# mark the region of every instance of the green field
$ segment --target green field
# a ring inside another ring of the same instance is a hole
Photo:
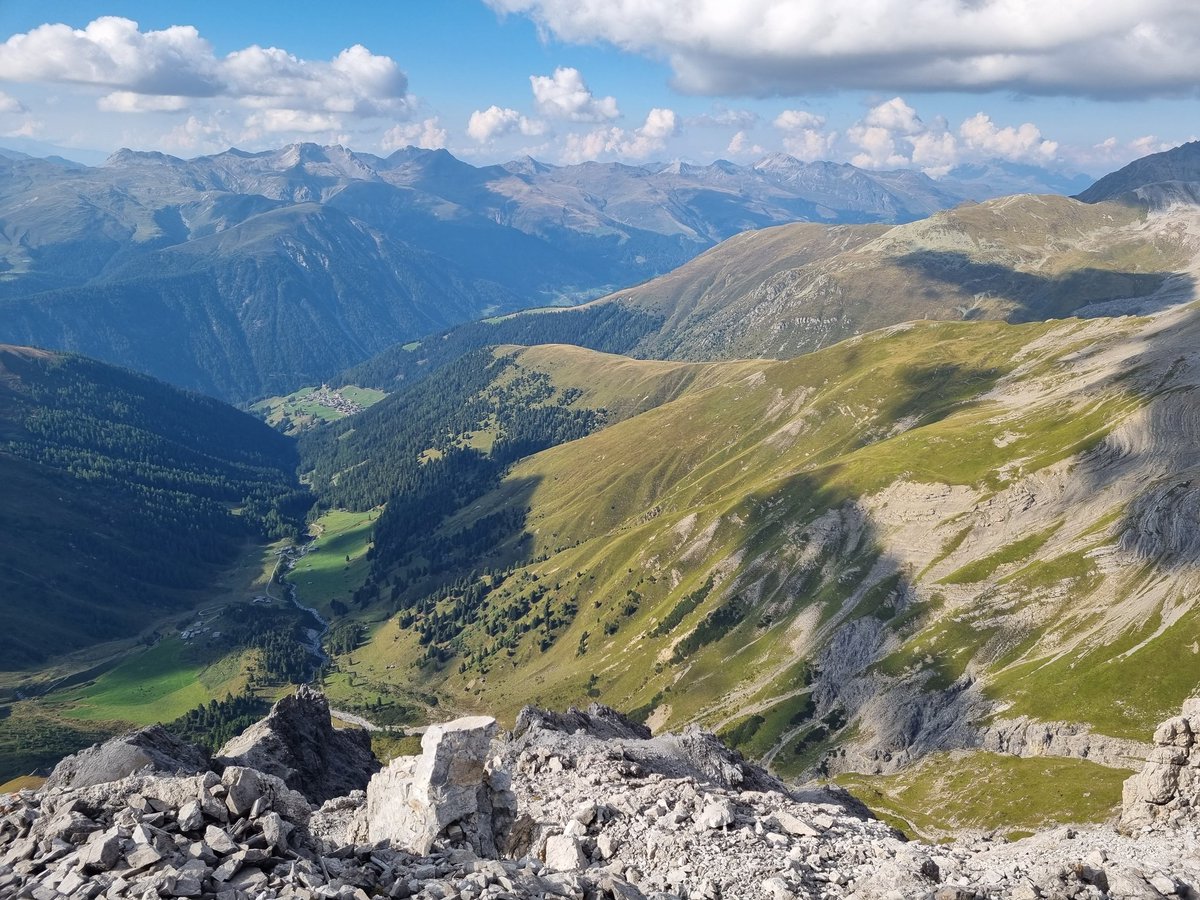
[[[187,645],[177,637],[168,637],[143,653],[134,656],[90,683],[56,696],[53,707],[65,718],[95,721],[119,721],[142,725],[173,720],[195,706],[228,692],[237,693],[246,686],[246,654],[222,655],[211,661],[206,660],[207,652]]]
[[[377,509],[364,512],[330,511],[313,523],[310,533],[316,535],[315,542],[307,554],[298,561],[288,578],[296,587],[298,600],[304,605],[315,608],[324,616],[329,616],[331,601],[338,600],[349,605],[353,594],[367,577],[370,567],[367,555],[375,522],[382,510]]]
[[[339,389],[339,393],[345,398],[354,402],[365,408],[373,405],[387,396],[386,392],[377,389],[352,385],[348,385]]]
[[[421,736],[416,734],[399,736],[389,734],[385,732],[376,732],[371,734],[371,744],[372,750],[380,761],[385,764],[400,756],[412,756],[421,754]]]
[[[38,790],[46,780],[38,776],[19,776],[3,784],[0,784],[0,794],[15,792],[23,790]]]
[[[1133,773],[1126,770],[1112,769],[1084,760],[1053,757],[1022,758],[991,753],[958,751],[931,755],[899,773],[887,776],[843,775],[835,779],[883,819],[911,837],[937,841],[966,830],[999,831],[1013,837],[1063,824],[1101,823],[1111,818],[1120,806],[1122,782]]]

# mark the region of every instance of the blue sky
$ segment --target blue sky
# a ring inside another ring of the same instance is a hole
[[[382,154],[409,143],[444,148],[475,163],[502,161],[527,153],[556,164],[590,159],[710,161],[721,156],[746,163],[773,151],[881,168],[912,167],[939,176],[956,164],[995,157],[1095,175],[1199,133],[1200,33],[1185,1],[1153,0],[1140,4],[1075,0],[981,3],[964,0],[739,0],[404,0],[392,3],[285,4],[274,0],[188,2],[0,2],[0,144],[33,150],[53,146],[91,162],[122,146],[193,156],[235,146],[254,150],[306,139]]]

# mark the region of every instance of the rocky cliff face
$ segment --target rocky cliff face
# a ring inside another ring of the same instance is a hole
[[[1129,782],[1122,834],[1112,828],[1060,828],[1014,843],[983,836],[935,847],[905,840],[836,790],[791,791],[705,734],[645,736],[636,725],[603,708],[557,714],[527,709],[519,735],[497,736],[495,720],[479,717],[437,725],[425,736],[421,757],[398,759],[359,789],[315,807],[275,775],[240,766],[188,775],[140,771],[100,784],[63,784],[0,798],[0,896],[38,900],[150,897],[289,898],[463,898],[574,898],[588,900],[715,900],[819,898],[961,900],[1195,897],[1200,878],[1200,830],[1190,811],[1200,783],[1190,762],[1200,719],[1200,701],[1190,701],[1182,716],[1163,724],[1146,771]],[[127,738],[87,751],[90,758],[105,758]]]

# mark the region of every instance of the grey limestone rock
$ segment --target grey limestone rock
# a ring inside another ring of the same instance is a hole
[[[431,727],[421,758],[401,759],[376,776],[369,789],[332,799],[316,812],[278,777],[238,766],[196,775],[137,774],[99,785],[0,796],[0,896],[35,900],[200,897],[224,900],[410,898],[628,900],[721,900],[800,897],[827,900],[1118,900],[1200,897],[1200,818],[1195,813],[1200,702],[1158,728],[1156,750],[1132,789],[1150,825],[1122,835],[1110,825],[1059,827],[1013,842],[994,834],[961,834],[953,844],[909,843],[885,824],[859,815],[839,791],[746,788],[746,765],[702,735],[598,739],[579,729],[568,732],[532,726],[516,740],[492,740],[497,725],[488,717]],[[523,815],[508,830],[518,795]],[[380,827],[409,836],[377,839]]]
[[[654,739],[676,758],[687,763],[698,775],[706,780],[724,787],[745,790],[768,791],[783,789],[782,783],[760,767],[749,762],[736,750],[726,747],[716,736],[693,725],[684,729],[682,733],[663,735]],[[639,759],[642,764],[649,766],[645,760]]]
[[[272,809],[289,821],[306,823],[311,814],[311,808],[303,794],[291,788],[279,777],[253,769],[235,766],[225,768],[221,781],[226,791],[225,802],[233,818],[258,817]]]
[[[707,804],[696,820],[697,828],[717,829],[731,825],[735,820],[735,808],[732,802],[726,798],[719,798]]]
[[[214,759],[223,766],[241,766],[276,776],[315,804],[365,788],[370,777],[381,768],[370,747],[370,735],[362,729],[334,729],[331,722],[328,703],[322,692],[302,685],[294,694],[278,701],[268,715],[222,747]]]
[[[558,871],[569,871],[576,870],[586,867],[588,861],[582,850],[580,839],[576,836],[563,834],[551,836],[546,841],[544,855],[544,861],[549,868]]]
[[[489,765],[491,742],[498,727],[491,717],[468,717],[430,727],[422,739],[422,756],[399,758],[372,778],[367,788],[367,822],[370,841],[388,841],[422,855],[427,854],[439,838],[456,836],[451,829],[461,829],[460,839],[481,856],[495,857],[504,844],[517,807],[507,774]]]
[[[1129,832],[1177,816],[1193,816],[1200,801],[1200,721],[1200,697],[1185,700],[1181,714],[1160,724],[1154,734],[1154,746],[1140,772],[1125,781],[1123,792],[1120,827]]]
[[[84,847],[80,854],[79,860],[81,865],[90,871],[108,871],[115,867],[121,856],[121,838],[115,828],[108,831],[95,834]]]
[[[192,774],[205,771],[210,767],[207,755],[200,749],[184,742],[161,726],[155,725],[118,736],[92,746],[65,758],[56,765],[42,789],[46,791],[70,788],[80,788],[117,781],[137,772],[152,771],[173,774]]]
[[[585,712],[571,706],[563,714],[531,706],[524,707],[518,715],[513,733],[517,737],[534,727],[571,734],[580,733],[599,739],[627,738],[638,739],[649,739],[652,734],[649,728],[632,720],[613,708],[600,704],[592,703]]]

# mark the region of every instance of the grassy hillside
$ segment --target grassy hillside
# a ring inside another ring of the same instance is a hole
[[[876,814],[911,837],[932,841],[949,838],[966,830],[990,832],[999,831],[1012,840],[1058,825],[1105,821],[1119,812],[1122,784],[1133,772],[1108,768],[1087,761],[1045,757],[1025,759],[995,754],[954,752],[933,754],[902,773],[881,778],[845,775],[837,781],[869,805]]]
[[[979,723],[1002,727],[1016,715],[1082,724],[1098,734],[1140,740],[1200,682],[1191,594],[1200,543],[1193,538],[1186,485],[1200,462],[1200,436],[1194,428],[1196,311],[1186,308],[1156,317],[1037,323],[915,323],[874,332],[802,358],[683,367],[613,359],[576,348],[539,347],[519,355],[519,365],[545,374],[559,391],[591,384],[597,404],[632,392],[645,402],[605,429],[522,460],[488,493],[441,521],[424,544],[434,549],[486,520],[506,523],[471,559],[436,572],[414,554],[377,555],[368,588],[392,615],[340,666],[365,693],[382,686],[435,691],[446,705],[512,714],[527,701],[559,706],[595,699],[631,710],[660,728],[702,721],[785,774],[798,774],[838,747],[833,769],[885,769],[946,741],[968,747]]]
[[[158,618],[193,605],[252,538],[262,540],[296,533],[297,521],[308,501],[295,479],[296,452],[290,442],[260,422],[219,402],[174,389],[148,378],[78,357],[0,346],[0,474],[8,488],[0,496],[4,540],[0,550],[0,625],[7,642],[0,669],[12,671],[103,641],[136,635]]]
[[[895,227],[787,225],[736,236],[669,274],[594,302],[593,308],[614,304],[662,317],[663,325],[637,343],[634,356],[710,359],[762,356],[786,359],[870,330],[910,320],[996,319],[1017,322],[1056,318],[1115,300],[1136,309],[1130,299],[1149,298],[1160,307],[1187,290],[1191,282],[1174,277],[1187,269],[1193,253],[1185,224],[1169,216],[1148,217],[1144,209],[1115,203],[1088,204],[1062,197],[1022,195],[963,206]]]

